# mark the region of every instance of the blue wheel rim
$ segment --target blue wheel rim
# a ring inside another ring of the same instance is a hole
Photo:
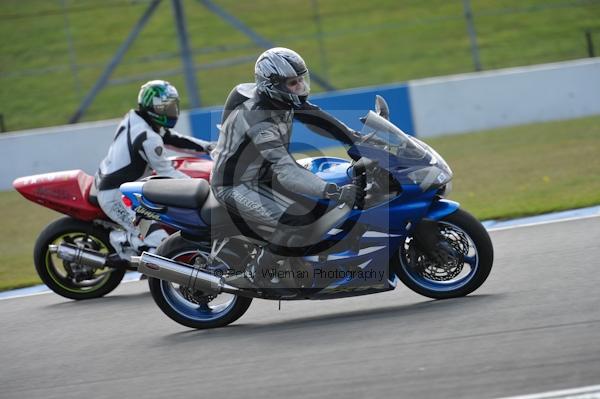
[[[180,287],[167,281],[161,280],[160,284],[160,288],[164,298],[171,308],[184,317],[193,321],[206,322],[213,321],[224,317],[233,309],[237,302],[238,297],[230,294],[219,294],[216,298],[205,304],[198,304],[187,299],[181,292]],[[172,259],[189,263],[196,255],[207,257],[207,254],[197,251],[187,251],[174,256]],[[221,296],[221,300],[225,297],[225,301],[214,302]]]

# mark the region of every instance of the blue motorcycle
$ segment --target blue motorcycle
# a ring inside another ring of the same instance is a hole
[[[269,227],[246,222],[217,203],[206,180],[155,179],[121,185],[121,190],[140,221],[157,221],[179,231],[164,241],[154,253],[145,252],[132,262],[138,263],[138,271],[148,276],[151,293],[156,303],[166,315],[180,324],[197,329],[221,327],[232,323],[244,314],[254,298],[277,300],[328,299],[369,294],[393,290],[400,282],[421,295],[437,299],[466,296],[481,286],[491,271],[493,260],[493,247],[488,233],[478,220],[460,208],[458,203],[445,199],[451,188],[452,171],[440,155],[425,143],[405,133],[389,121],[389,109],[384,99],[377,95],[375,109],[361,119],[364,125],[362,136],[347,152],[352,161],[331,157],[306,158],[297,162],[325,180],[341,184],[353,183],[365,189],[366,196],[361,203],[339,204],[326,200],[315,200],[319,214],[308,227],[297,229],[302,246],[294,248],[293,255],[275,265],[268,276],[278,289],[242,289],[227,283],[227,277],[235,273],[244,273],[247,264],[268,241]]]

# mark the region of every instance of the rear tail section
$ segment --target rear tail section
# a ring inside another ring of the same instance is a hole
[[[90,203],[89,196],[93,183],[93,177],[80,170],[71,170],[23,177],[16,179],[13,183],[13,187],[22,195],[27,199],[43,206],[84,221],[88,221],[106,217],[99,207]]]

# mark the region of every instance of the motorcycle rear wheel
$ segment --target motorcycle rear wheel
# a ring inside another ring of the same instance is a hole
[[[120,283],[126,271],[122,269],[104,268],[93,269],[73,262],[64,261],[49,251],[49,245],[57,245],[63,242],[98,251],[106,255],[115,252],[110,244],[108,231],[89,222],[82,221],[69,217],[62,217],[49,224],[41,233],[36,241],[34,248],[34,262],[36,270],[42,281],[53,291],[59,295],[70,299],[79,300],[91,299],[101,297],[113,291]]]
[[[164,313],[175,322],[194,329],[205,329],[222,327],[234,322],[246,312],[253,299],[225,293],[221,293],[214,297],[206,296],[193,292],[186,287],[160,279],[149,277],[148,281],[151,293],[155,302]],[[175,233],[163,241],[155,254],[184,263],[193,264],[200,262],[207,258],[211,251],[210,244],[186,240],[179,233]]]
[[[493,262],[493,248],[491,240],[486,230],[480,222],[466,211],[459,209],[453,213],[444,217],[437,223],[440,235],[457,256],[452,258],[441,264],[432,260],[420,250],[413,237],[409,236],[401,246],[398,255],[392,259],[392,269],[404,284],[412,290],[424,296],[436,299],[445,299],[466,296],[481,286],[490,274]]]

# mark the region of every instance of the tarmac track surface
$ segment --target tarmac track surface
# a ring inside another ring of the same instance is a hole
[[[77,302],[49,294],[0,301],[0,398],[150,398],[179,397],[346,398],[350,397],[449,398],[495,398],[600,384],[600,217],[491,232],[497,258],[488,281],[470,297],[436,302],[420,296],[401,285],[394,291],[382,294],[329,301],[284,302],[279,312],[276,302],[255,300],[247,313],[233,325],[222,329],[198,331],[179,326],[162,314],[149,295],[145,281],[121,285],[113,294],[97,300]]]

